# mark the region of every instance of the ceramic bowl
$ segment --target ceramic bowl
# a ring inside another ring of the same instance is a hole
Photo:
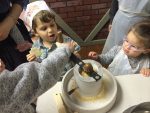
[[[102,85],[101,90],[98,95],[90,97],[88,96],[83,95],[78,88],[70,95],[71,94],[68,94],[69,91],[77,87],[78,87],[74,74],[73,69],[69,70],[65,75],[62,81],[62,97],[64,101],[64,102],[68,108],[69,109],[74,112],[83,113],[105,113],[109,111],[112,107],[115,102],[117,93],[117,86],[116,81],[113,75],[108,71],[104,68],[102,68],[103,72],[103,74]],[[100,85],[102,84],[97,84]]]
[[[96,96],[101,90],[102,84],[102,77],[103,75],[102,68],[101,64],[96,61],[92,60],[83,60],[84,63],[91,63],[91,64],[93,67],[94,71],[98,73],[101,77],[101,80],[100,78],[97,82],[93,77],[88,76],[86,73],[82,73],[81,75],[79,65],[76,64],[73,69],[74,74],[76,82],[78,86],[80,91],[82,94],[82,95],[87,96]],[[84,74],[86,75],[83,75]]]

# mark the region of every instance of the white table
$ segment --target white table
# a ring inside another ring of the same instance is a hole
[[[150,101],[150,77],[144,77],[138,74],[135,74],[131,75],[127,75],[117,76],[115,77],[118,85],[118,92],[116,102],[112,108],[108,113],[122,113],[123,111],[131,106],[138,104],[142,102]],[[37,113],[58,113],[58,112],[55,100],[53,95],[57,93],[61,93],[61,82],[58,82],[54,87],[50,89],[45,93],[38,98],[37,105]]]

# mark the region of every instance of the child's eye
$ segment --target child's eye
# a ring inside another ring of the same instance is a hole
[[[130,46],[135,49],[139,49],[139,48],[133,45]]]
[[[47,28],[48,27],[42,27],[41,30],[45,31]]]
[[[136,48],[134,45],[131,45],[131,47]]]
[[[126,39],[125,42],[129,43],[128,39],[127,41]]]
[[[54,27],[55,25],[56,24],[51,24],[50,27]]]

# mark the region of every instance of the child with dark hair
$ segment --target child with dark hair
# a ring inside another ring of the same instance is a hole
[[[30,14],[31,15],[28,15],[29,23],[30,23],[29,25],[31,26],[35,36],[39,38],[34,42],[30,52],[31,53],[27,55],[27,59],[28,61],[32,61],[34,60],[40,62],[48,56],[51,52],[57,48],[61,47],[63,46],[65,42],[73,42],[75,47],[75,54],[80,48],[78,44],[72,40],[68,38],[64,39],[63,43],[57,42],[58,34],[59,36],[57,26],[55,20],[55,15],[50,10],[46,3],[43,1],[37,1],[35,2],[30,3],[32,4],[28,4],[26,12],[28,14]],[[73,62],[70,61],[66,66],[64,71],[62,74],[62,75],[68,70],[74,66]]]

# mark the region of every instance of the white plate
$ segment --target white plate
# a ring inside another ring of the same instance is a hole
[[[104,68],[103,69],[102,87],[102,88],[101,92],[96,96],[92,97],[86,97],[79,92],[79,89],[77,89],[70,95],[69,96],[67,92],[76,87],[78,87],[75,81],[73,74],[73,69],[69,70],[65,75],[62,82],[62,96],[65,103],[68,107],[74,111],[76,111],[80,113],[106,113],[113,105],[116,99],[117,91],[117,86],[116,81],[113,75]]]

